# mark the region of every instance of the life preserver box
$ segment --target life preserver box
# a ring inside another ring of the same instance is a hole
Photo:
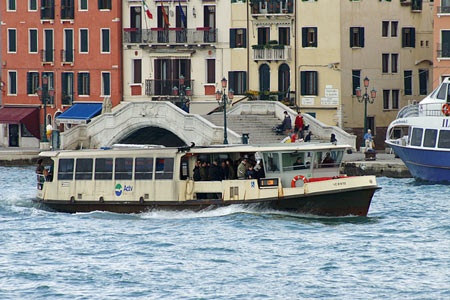
[[[298,176],[295,176],[291,182],[291,187],[294,188],[296,187],[296,181],[300,179],[303,180],[304,183],[307,183],[308,181],[309,180],[305,177],[301,175],[296,175]]]
[[[446,104],[443,104],[441,112],[442,110],[442,112],[445,116],[449,116],[450,114],[450,107],[448,103],[444,103]]]

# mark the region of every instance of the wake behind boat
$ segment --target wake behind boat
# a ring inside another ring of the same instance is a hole
[[[35,201],[61,212],[86,212],[95,210],[128,213],[140,212],[152,209],[186,209],[199,210],[212,206],[224,206],[236,204],[254,204],[273,209],[292,212],[331,216],[357,215],[362,216],[367,215],[374,192],[378,189],[375,176],[348,177],[338,174],[344,151],[350,146],[326,144],[307,144],[278,144],[261,146],[243,145],[226,145],[202,147],[165,148],[161,147],[119,148],[111,149],[43,152],[39,155],[45,160],[48,172],[38,175],[38,192]],[[199,168],[207,167],[207,163],[211,164],[209,172]],[[251,168],[257,164],[261,169],[256,172]],[[53,177],[53,170],[57,170]],[[247,176],[243,176],[244,170]]]
[[[435,90],[418,104],[404,107],[399,113],[396,119],[389,126],[386,135],[386,142],[402,160],[408,168],[413,177],[417,179],[434,182],[450,182],[450,88],[450,81],[447,77]]]

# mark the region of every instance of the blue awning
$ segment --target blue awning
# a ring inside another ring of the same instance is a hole
[[[102,103],[76,103],[68,109],[58,116],[56,118],[57,122],[60,123],[79,124],[83,124],[87,123],[87,121],[96,116],[99,115],[102,109]]]

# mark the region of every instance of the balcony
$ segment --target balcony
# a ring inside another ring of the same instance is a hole
[[[127,44],[137,43],[138,44],[154,44],[158,45],[175,44],[180,44],[182,45],[187,44],[191,45],[217,43],[217,29],[212,29],[208,27],[193,29],[173,28],[168,29],[160,28],[145,29],[129,28],[124,29],[123,36],[123,42]]]
[[[55,7],[53,3],[52,5],[52,2],[48,0],[43,0],[41,6],[41,20],[54,20],[55,16]]]
[[[54,63],[54,49],[42,49],[41,51],[40,49],[40,55],[42,64],[43,63]]]
[[[437,58],[440,59],[450,59],[450,44],[446,43],[443,45],[440,43],[438,43],[437,46]]]
[[[280,15],[293,14],[294,10],[294,0],[268,0],[270,1],[262,0],[253,0],[251,3],[252,10],[252,14],[254,17],[258,15],[275,15],[273,16]]]
[[[291,59],[291,47],[287,46],[275,46],[270,48],[264,47],[266,46],[255,45],[257,46],[253,48],[253,60],[258,61],[290,61]]]
[[[179,79],[168,80],[154,79],[145,79],[145,94],[148,96],[173,96],[173,87],[177,87],[179,91],[180,86]],[[186,80],[185,78],[184,82],[185,86],[190,88],[193,94],[193,80]]]
[[[74,62],[74,49],[70,49],[68,50],[61,50],[61,61],[62,63],[71,64]]]
[[[64,4],[61,8],[61,19],[64,20],[73,20],[74,18],[74,7],[72,6],[64,6]]]
[[[437,6],[437,12],[438,16],[440,14],[450,14],[450,6]]]

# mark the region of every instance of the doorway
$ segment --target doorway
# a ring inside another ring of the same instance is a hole
[[[9,124],[9,147],[19,147],[19,125],[17,124]]]

